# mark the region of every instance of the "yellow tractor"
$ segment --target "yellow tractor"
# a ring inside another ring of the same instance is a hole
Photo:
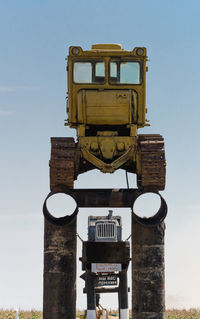
[[[111,173],[120,168],[137,175],[137,185],[141,188],[151,187],[162,191],[165,187],[165,158],[163,137],[158,134],[137,134],[138,129],[149,125],[146,119],[146,73],[147,69],[146,64],[147,58],[146,47],[136,47],[132,51],[124,50],[120,44],[94,44],[91,49],[85,51],[79,46],[70,46],[67,66],[68,76],[68,100],[67,107],[68,119],[65,125],[77,130],[77,143],[71,138],[62,137],[51,139],[52,147],[50,165],[50,185],[51,191],[56,186],[61,184],[73,189],[73,183],[79,174],[96,168],[105,173]]]

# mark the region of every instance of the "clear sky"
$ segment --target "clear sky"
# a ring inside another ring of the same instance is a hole
[[[166,221],[166,298],[168,307],[199,307],[200,267],[200,201],[199,188],[200,172],[199,168],[200,156],[199,138],[200,100],[200,0],[145,0],[141,1],[129,0],[100,0],[71,1],[36,0],[32,1],[18,0],[0,1],[0,37],[1,41],[0,58],[0,146],[1,150],[0,163],[0,188],[1,192],[0,209],[0,307],[20,307],[26,309],[33,308],[42,309],[43,236],[42,204],[49,190],[48,162],[50,154],[50,136],[75,136],[75,132],[64,126],[66,92],[67,88],[65,59],[70,45],[79,45],[86,49],[90,48],[93,43],[121,43],[125,49],[131,50],[136,46],[147,46],[149,60],[149,71],[147,77],[147,97],[148,117],[152,126],[139,132],[158,133],[165,137],[167,162],[167,186],[163,194],[169,206],[169,212]],[[119,171],[113,175],[106,175],[93,171],[79,177],[74,187],[126,187],[124,171]],[[85,240],[87,235],[87,216],[98,212],[84,209],[79,212],[79,233]],[[123,217],[124,238],[128,237],[130,230],[130,211],[117,210]],[[78,308],[85,308],[85,298],[82,294],[83,281],[78,279]],[[113,307],[118,303],[109,296],[107,304]],[[131,187],[135,187],[135,178],[129,175]],[[106,305],[105,297],[101,304]]]

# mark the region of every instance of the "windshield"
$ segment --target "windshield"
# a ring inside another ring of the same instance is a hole
[[[111,83],[128,84],[140,84],[141,82],[140,62],[126,61],[111,61],[110,64],[110,74],[109,79]]]
[[[101,82],[101,83],[105,81],[105,63],[101,61],[96,61],[98,62],[76,62],[74,63],[73,72],[73,79],[75,83],[97,83]]]

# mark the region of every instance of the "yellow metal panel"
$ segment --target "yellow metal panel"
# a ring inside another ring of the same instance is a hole
[[[79,91],[77,95],[77,109],[78,123],[82,123],[86,122],[84,120],[84,103],[83,99],[84,93],[83,95],[83,90],[81,91]]]
[[[121,125],[126,124],[131,122],[131,108],[132,96],[131,91],[125,90],[107,90],[103,91],[93,90],[83,90],[78,93],[78,98],[77,102],[78,108],[78,122],[95,125],[99,124],[102,125],[110,124],[108,125]],[[85,99],[84,96],[84,91],[85,93]],[[85,111],[85,116],[83,115]]]
[[[122,50],[122,45],[120,44],[93,44],[92,46],[92,50]]]

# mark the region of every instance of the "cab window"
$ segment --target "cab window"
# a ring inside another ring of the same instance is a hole
[[[111,61],[110,64],[110,70],[109,79],[110,83],[127,84],[140,84],[141,82],[141,77],[140,64],[139,62],[131,61]]]
[[[73,66],[73,79],[75,83],[101,83],[105,82],[105,63],[101,61],[97,61],[95,62],[75,62]]]

